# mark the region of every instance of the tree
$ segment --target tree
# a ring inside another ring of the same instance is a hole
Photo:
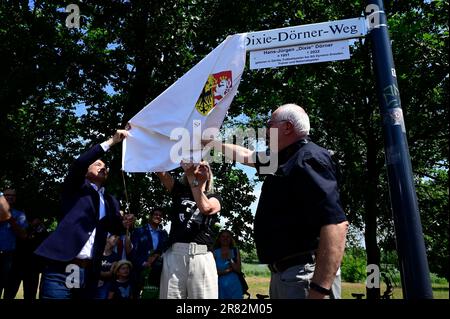
[[[89,144],[102,141],[188,70],[230,34],[342,19],[360,16],[366,3],[361,1],[235,1],[192,0],[174,1],[115,0],[111,1],[83,1],[80,5],[81,29],[67,29],[65,25],[64,1],[13,1],[0,4],[0,88],[0,131],[2,152],[1,183],[13,183],[26,198],[21,205],[27,210],[41,214],[56,215],[60,183],[74,157]],[[381,123],[371,62],[369,41],[361,40],[353,44],[351,60],[252,71],[247,69],[242,79],[238,94],[229,110],[230,125],[258,128],[276,107],[287,102],[303,105],[311,118],[313,140],[334,151],[341,173],[340,181],[342,198],[350,223],[364,233],[368,263],[380,264],[380,246],[384,251],[395,250],[395,244],[385,165]],[[448,277],[444,267],[438,267],[449,254],[444,244],[448,241],[448,223],[437,221],[448,220],[448,126],[448,24],[447,20],[448,0],[431,1],[386,1],[393,51],[425,236],[430,267],[439,274]],[[219,190],[224,199],[223,216],[229,218],[226,224],[243,242],[251,244],[252,217],[248,208],[253,200],[251,181],[230,162],[213,166]],[[152,174],[126,174],[125,178],[132,212],[145,215],[153,206],[170,206],[170,199]],[[120,174],[112,174],[108,187],[124,201],[123,181]],[[120,149],[115,147],[109,156],[113,173],[120,170]],[[75,110],[85,106],[86,112],[80,117]]]

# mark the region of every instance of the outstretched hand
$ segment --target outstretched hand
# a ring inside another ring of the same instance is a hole
[[[121,142],[128,136],[129,132],[126,130],[125,130],[120,129],[116,131],[113,136],[106,141],[109,145],[110,147],[116,144]]]
[[[126,130],[117,130],[113,136],[112,138],[113,140],[113,144],[115,144],[123,141],[128,135],[128,131]]]
[[[180,164],[185,173],[187,177],[193,176],[194,174],[195,168],[195,164],[192,162],[182,160]]]

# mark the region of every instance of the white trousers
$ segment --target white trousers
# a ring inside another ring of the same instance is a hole
[[[163,254],[163,267],[160,284],[160,299],[218,299],[218,278],[215,260],[212,253],[206,250],[206,245],[198,245],[194,243],[176,243]]]

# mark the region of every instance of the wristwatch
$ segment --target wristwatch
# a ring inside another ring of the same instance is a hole
[[[331,295],[332,291],[331,289],[327,289],[311,281],[309,284],[310,289],[314,290],[324,295]]]
[[[198,187],[199,185],[199,181],[196,179],[195,178],[192,182],[192,187]]]

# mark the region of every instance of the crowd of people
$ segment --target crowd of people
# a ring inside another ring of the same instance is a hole
[[[159,179],[172,198],[171,208],[154,208],[143,226],[135,228],[136,217],[132,214],[123,214],[118,200],[104,190],[109,170],[102,158],[109,149],[127,138],[128,130],[117,130],[113,137],[91,148],[76,159],[64,180],[61,201],[62,216],[55,230],[49,234],[38,217],[28,221],[24,212],[15,209],[15,189],[7,189],[0,193],[0,291],[5,299],[15,298],[22,280],[25,300],[36,298],[40,272],[41,276],[39,297],[43,299],[129,299],[150,298],[173,299],[242,299],[244,291],[238,278],[241,271],[241,256],[230,230],[223,230],[216,234],[214,228],[222,207],[222,199],[215,189],[212,169],[206,161],[196,163],[184,161],[180,163],[183,173],[179,179],[166,172],[156,172]],[[271,272],[270,298],[340,298],[340,265],[343,255],[348,224],[340,202],[335,166],[328,151],[314,143],[309,136],[309,119],[304,109],[294,104],[285,104],[274,111],[268,124],[269,136],[276,129],[277,149],[270,149],[270,159],[276,158],[276,171],[266,174],[255,217],[254,236],[258,257],[261,263],[267,264]],[[268,153],[257,153],[235,144],[224,144],[218,141],[203,141],[246,165],[255,167],[261,175],[261,167],[269,164],[260,159]],[[166,214],[171,226],[169,235],[161,226]]]

